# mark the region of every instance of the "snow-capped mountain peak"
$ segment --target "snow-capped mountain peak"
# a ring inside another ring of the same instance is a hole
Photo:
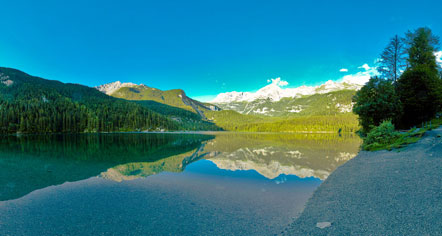
[[[255,92],[235,92],[237,91],[222,93],[218,94],[211,102],[216,103],[244,102],[243,101],[249,102],[261,99],[269,99],[273,101],[278,101],[285,97],[289,97],[293,98],[302,96],[306,95],[321,94],[345,89],[356,90],[360,89],[364,83],[354,83],[350,80],[345,80],[345,79],[341,82],[337,82],[330,80],[321,85],[317,86],[302,86],[294,88],[281,88],[289,84],[285,81],[281,80],[280,78],[276,78],[271,80],[271,84],[267,85]]]
[[[138,85],[133,83],[122,83],[119,81],[115,81],[117,82],[114,82],[98,86],[94,87],[98,90],[108,95],[110,95],[119,89],[124,87],[128,87],[143,86],[143,84]]]

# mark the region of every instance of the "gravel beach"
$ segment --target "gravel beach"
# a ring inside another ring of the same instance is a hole
[[[316,191],[308,202],[302,214],[284,231],[281,235],[420,235],[442,235],[442,127],[428,132],[420,141],[401,150],[369,152],[362,151],[356,157],[337,169]]]

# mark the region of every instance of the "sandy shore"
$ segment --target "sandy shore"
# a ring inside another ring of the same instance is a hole
[[[315,192],[301,215],[281,234],[286,235],[442,235],[442,136],[442,127],[427,133],[424,138],[417,143],[410,145],[399,152],[395,151],[362,152],[356,157],[337,169]]]

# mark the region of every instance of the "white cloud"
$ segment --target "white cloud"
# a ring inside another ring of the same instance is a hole
[[[354,74],[346,75],[338,81],[346,82],[346,83],[363,85],[371,78],[369,77],[375,76],[379,74],[376,68],[377,67],[371,67],[367,64],[365,64],[357,68],[362,69],[366,70],[365,71],[361,71]]]
[[[237,92],[235,91],[218,94],[211,102],[216,103],[225,103],[237,101],[253,101],[257,99],[265,99],[269,98],[274,101],[278,101],[284,97],[295,97],[305,95],[311,95],[317,93],[325,93],[344,89],[358,89],[369,81],[370,77],[378,75],[377,67],[372,67],[367,64],[357,67],[362,70],[356,73],[346,75],[336,80],[330,80],[321,85],[313,86],[302,86],[294,88],[281,88],[288,85],[288,82],[279,78],[266,80],[269,84],[254,92]]]
[[[436,57],[436,61],[442,68],[442,51],[437,51],[439,52],[435,52],[434,54]]]
[[[287,86],[289,83],[286,81],[280,79],[282,78],[277,77],[279,78],[267,80],[267,81],[269,84],[271,80],[271,84],[272,84],[276,85],[280,87]]]
[[[338,71],[342,72],[348,72],[348,69],[344,68],[343,68]]]
[[[368,71],[372,68],[367,64],[365,64],[357,68],[362,69],[366,69],[364,70]]]

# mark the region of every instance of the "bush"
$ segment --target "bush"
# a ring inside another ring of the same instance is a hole
[[[379,126],[378,126],[371,129],[371,130],[363,140],[362,148],[365,150],[371,150],[382,149],[383,146],[388,145],[392,143],[399,137],[399,133],[395,131],[395,127],[394,126],[390,120],[382,122]]]
[[[401,104],[395,90],[394,86],[391,81],[382,79],[377,77],[372,77],[356,94],[353,99],[354,104],[353,112],[359,115],[360,124],[363,128],[363,132],[368,132],[372,126],[377,126],[385,120],[391,120],[395,121],[397,117],[399,117],[401,113]]]

